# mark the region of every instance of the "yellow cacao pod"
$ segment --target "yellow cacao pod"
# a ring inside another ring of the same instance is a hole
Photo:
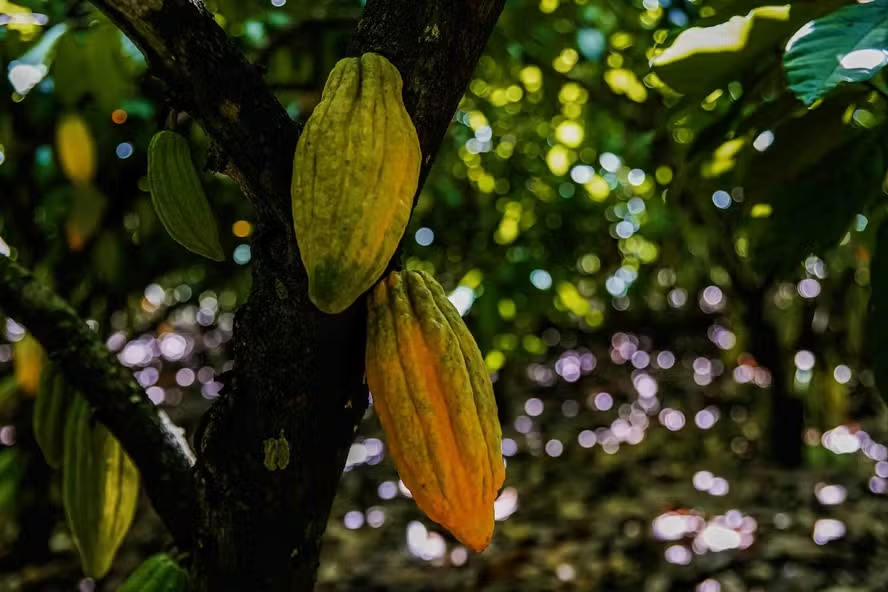
[[[91,133],[86,123],[78,114],[66,114],[61,117],[57,125],[56,134],[56,147],[59,163],[65,176],[75,184],[86,184],[92,181],[96,172],[96,165],[95,144]]]
[[[133,520],[138,502],[140,476],[137,469],[114,436],[101,424],[94,421],[89,405],[81,395],[76,395],[67,413],[64,437],[62,496],[67,521],[79,553],[84,574],[93,578],[102,578],[108,573],[114,558]]]
[[[487,547],[494,530],[494,502],[506,475],[501,450],[501,433],[491,381],[481,353],[464,322],[437,282],[425,272],[404,271],[392,273],[374,288],[368,300],[368,336],[366,356],[366,374],[374,405],[384,431],[388,448],[401,478],[419,507],[431,519],[445,527],[462,543],[479,552]]]
[[[15,359],[14,374],[22,391],[30,395],[36,394],[40,384],[40,379],[45,357],[45,353],[41,344],[28,332],[23,338],[14,344],[14,355]]]
[[[294,226],[301,257],[308,274],[310,299],[320,310],[331,314],[343,311],[379,279],[396,250],[408,223],[419,178],[421,154],[417,133],[403,103],[401,77],[396,67],[381,55],[369,53],[357,58],[346,58],[338,62],[329,76],[320,101],[307,122],[298,143],[295,155],[291,191]]]

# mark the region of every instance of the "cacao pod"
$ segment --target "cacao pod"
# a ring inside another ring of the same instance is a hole
[[[33,396],[39,388],[41,373],[44,362],[45,354],[41,345],[30,333],[26,333],[23,338],[14,344],[14,357],[15,361],[14,374],[22,391]]]
[[[92,185],[81,185],[73,188],[69,210],[69,214],[65,224],[66,237],[69,248],[73,251],[81,251],[100,225],[107,203],[107,197]]]
[[[395,252],[408,223],[419,178],[421,154],[417,133],[403,103],[401,77],[396,67],[381,55],[369,53],[359,57],[340,60],[329,75],[319,103],[308,120],[298,142],[294,162],[291,190],[294,227],[301,258],[308,274],[310,299],[320,310],[332,314],[343,311],[379,279]]]
[[[501,432],[491,381],[481,352],[459,314],[436,281],[424,272],[405,271],[392,273],[374,288],[368,300],[368,333],[366,355],[366,377],[391,455],[401,478],[419,507],[431,519],[445,527],[461,542],[479,552],[488,546],[494,527],[494,502],[506,475],[501,450]]]
[[[66,114],[61,116],[57,124],[56,133],[56,147],[59,163],[63,172],[68,179],[76,184],[88,184],[94,178],[96,171],[96,163],[95,144],[89,128],[84,119],[76,114]]]
[[[154,208],[160,221],[173,239],[192,252],[213,260],[223,261],[224,255],[219,239],[218,226],[192,161],[187,139],[175,132],[164,130],[155,134],[149,144],[148,157],[148,182]]]
[[[175,560],[165,553],[159,553],[145,560],[119,588],[117,592],[185,592],[187,583],[187,572],[177,564]]]
[[[118,442],[103,425],[93,421],[89,405],[82,396],[76,396],[71,405],[66,422],[62,494],[67,521],[80,554],[83,571],[88,577],[101,578],[107,574],[117,550],[128,530],[135,513],[139,490],[139,473]]]
[[[47,464],[56,469],[60,468],[64,453],[65,422],[70,404],[75,394],[67,385],[62,374],[50,366],[46,368],[42,374],[40,386],[34,406],[33,423],[34,436],[46,460]]]

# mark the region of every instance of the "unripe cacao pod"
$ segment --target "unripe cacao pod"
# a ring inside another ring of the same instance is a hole
[[[100,225],[107,205],[107,197],[100,191],[92,185],[80,185],[74,187],[71,196],[68,218],[65,224],[65,232],[69,248],[73,251],[81,251]]]
[[[506,475],[501,450],[501,431],[490,377],[479,348],[458,313],[438,283],[425,272],[393,272],[373,289],[368,300],[368,332],[366,356],[366,374],[374,405],[386,436],[386,442],[401,479],[426,515],[449,530],[457,539],[477,552],[487,548],[494,529],[494,502]]]
[[[86,122],[78,114],[64,114],[58,121],[56,131],[56,147],[59,164],[66,177],[75,184],[87,184],[94,178],[96,171],[96,149],[92,135]]]
[[[357,58],[345,58],[337,63],[327,80],[321,100],[308,120],[299,140],[295,154],[291,191],[294,227],[301,258],[308,274],[310,299],[319,309],[330,314],[342,312],[379,279],[394,254],[407,226],[419,177],[421,154],[417,133],[403,103],[401,77],[396,67],[381,55],[369,53]]]
[[[187,572],[182,568],[168,555],[164,553],[159,553],[145,560],[130,576],[117,591],[120,592],[185,592],[187,583]]]
[[[148,181],[152,200],[157,216],[172,238],[190,251],[213,260],[223,261],[224,255],[219,239],[218,225],[204,191],[198,174],[193,164],[187,139],[175,132],[164,130],[155,134],[150,142],[148,153]]]
[[[80,554],[83,574],[97,579],[106,576],[114,557],[130,526],[136,510],[139,490],[139,473],[118,442],[103,425],[92,420],[90,406],[82,396],[76,396],[71,405],[66,422],[62,493],[66,519]]]
[[[61,467],[64,451],[65,422],[70,404],[76,393],[68,387],[61,373],[49,365],[42,373],[41,380],[35,403],[33,417],[33,425],[34,435],[47,463],[52,467],[57,469]]]
[[[30,333],[26,333],[23,338],[14,344],[14,374],[22,391],[33,396],[39,388],[41,372],[45,361],[45,353],[41,345]]]

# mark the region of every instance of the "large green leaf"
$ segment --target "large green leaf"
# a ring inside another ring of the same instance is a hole
[[[763,152],[750,149],[749,174],[744,182],[746,193],[754,201],[774,201],[773,195],[775,187],[791,179],[799,178],[814,166],[833,165],[833,161],[828,160],[832,153],[853,141],[859,141],[860,137],[867,132],[852,122],[847,121],[846,113],[852,104],[842,96],[825,101],[816,108],[806,110],[794,117],[790,117],[771,128],[774,134],[773,144]],[[793,98],[792,103],[797,106],[797,102]]]
[[[870,79],[888,63],[888,0],[874,0],[866,3],[850,5],[806,24],[789,40],[784,57],[784,64],[790,88],[807,104],[811,104],[842,82],[858,82]]]
[[[840,146],[796,178],[774,188],[773,214],[753,230],[753,261],[756,267],[765,274],[784,273],[790,270],[810,253],[821,253],[837,244],[848,229],[855,216],[874,198],[880,194],[882,177],[885,169],[885,155],[880,136],[885,133],[884,128],[866,134],[864,139],[854,139]]]
[[[681,32],[670,46],[650,61],[651,67],[664,82],[678,92],[695,95],[706,94],[739,76],[746,67],[756,62],[764,52],[777,47],[791,34],[793,30],[812,16],[810,6],[787,5],[765,6],[754,9],[745,16],[736,16],[721,24],[709,27],[694,27]]]

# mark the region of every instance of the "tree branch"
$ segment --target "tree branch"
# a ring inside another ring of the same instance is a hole
[[[381,53],[398,67],[404,81],[404,102],[419,135],[423,159],[420,190],[424,181],[491,32],[505,4],[505,0],[462,0],[456,1],[434,0],[408,0],[372,1],[367,2],[348,53],[355,56],[368,52]]]
[[[92,0],[93,4],[108,16],[146,56],[151,72],[166,83],[177,106],[194,116],[222,149],[236,169],[233,175],[251,200],[260,218],[273,219],[285,225],[291,224],[289,184],[297,134],[296,127],[275,97],[266,87],[259,71],[251,64],[217,24],[201,2],[189,0]]]
[[[6,257],[0,255],[0,307],[10,316],[23,323],[47,351],[50,359],[62,369],[65,377],[88,401],[95,415],[119,441],[139,469],[149,497],[179,546],[188,550],[192,540],[192,527],[196,509],[196,492],[187,451],[183,450],[181,440],[160,417],[156,409],[130,372],[119,364],[98,337],[63,299],[35,279],[28,270]]]

